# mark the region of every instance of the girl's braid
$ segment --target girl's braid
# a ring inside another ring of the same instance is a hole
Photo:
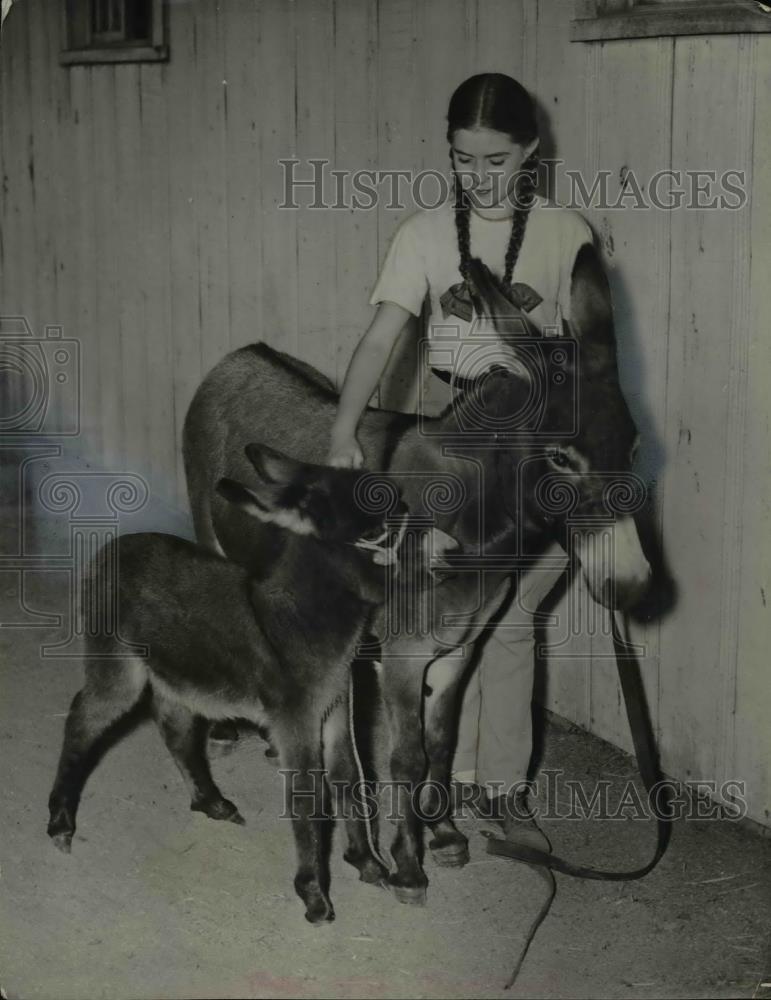
[[[534,151],[521,165],[519,182],[515,197],[515,205],[510,236],[505,258],[504,287],[509,287],[524,238],[529,211],[532,205],[536,184],[538,158]],[[468,279],[469,265],[471,257],[470,244],[470,208],[465,191],[453,169],[455,193],[455,222],[460,260],[459,270],[464,279]]]
[[[453,170],[455,193],[455,222],[460,260],[459,270],[464,279],[468,279],[471,255],[470,248],[470,208],[466,194],[458,177]],[[452,162],[452,152],[450,156]]]
[[[515,194],[515,210],[513,216],[510,236],[505,258],[505,268],[503,281],[504,289],[510,286],[513,274],[523,241],[530,209],[532,205],[536,186],[538,158],[534,151],[521,165],[519,182]]]

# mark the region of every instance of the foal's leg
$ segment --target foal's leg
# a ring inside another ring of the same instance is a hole
[[[375,837],[376,817],[364,818],[370,806],[364,795],[363,780],[356,762],[354,742],[355,735],[351,731],[349,715],[349,700],[346,696],[345,703],[335,708],[326,721],[324,729],[325,758],[336,797],[338,808],[342,810],[347,829],[348,845],[343,858],[360,872],[360,881],[383,886],[387,883],[388,871],[373,854],[368,833],[368,822],[371,835]],[[361,793],[357,796],[354,791],[358,788]]]
[[[424,660],[388,656],[384,659],[381,680],[382,691],[391,739],[390,775],[397,814],[397,830],[391,846],[391,853],[396,869],[389,877],[389,883],[398,901],[420,905],[425,902],[427,881],[420,862],[421,824],[416,809],[415,795],[426,770],[426,759],[422,740],[421,707],[424,666]]]
[[[125,716],[137,705],[145,689],[147,677],[145,667],[140,660],[127,658],[113,660],[87,661],[85,685],[73,700],[65,726],[65,734],[56,777],[49,799],[49,821],[47,832],[59,849],[66,853],[70,853],[72,837],[76,827],[75,820],[82,790],[90,774],[107,748],[117,737],[117,722]]]
[[[428,846],[436,863],[448,867],[461,867],[469,861],[468,839],[458,831],[451,817],[450,784],[451,767],[455,744],[460,697],[460,683],[474,648],[462,655],[441,657],[428,667],[426,682],[427,690],[424,721],[426,750],[429,760],[429,792],[423,805],[423,814],[433,834]]]
[[[277,723],[276,734],[281,756],[281,766],[286,785],[286,802],[287,812],[292,821],[298,860],[298,869],[294,882],[296,891],[306,906],[305,918],[312,923],[334,920],[334,911],[329,895],[330,880],[328,862],[331,826],[326,800],[326,783],[323,768],[321,719],[317,711],[304,712],[298,708],[293,714],[292,719]]]
[[[191,793],[191,810],[203,812],[212,819],[229,821],[242,825],[244,820],[234,803],[224,798],[214,782],[206,754],[206,743],[208,722],[185,707],[153,691],[153,713],[165,742]]]

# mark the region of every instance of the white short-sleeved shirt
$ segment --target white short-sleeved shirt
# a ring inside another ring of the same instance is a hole
[[[393,237],[377,282],[370,299],[371,306],[388,300],[418,316],[427,292],[430,298],[430,315],[427,333],[429,340],[429,363],[434,367],[468,373],[471,369],[463,363],[474,356],[474,369],[479,367],[479,337],[494,339],[493,331],[451,315],[444,317],[439,299],[450,286],[462,281],[453,204],[447,202],[435,209],[417,211],[401,223]],[[528,218],[525,235],[511,281],[529,285],[543,300],[527,315],[543,329],[553,327],[560,333],[562,318],[570,319],[570,284],[575,258],[582,245],[593,242],[592,232],[583,218],[576,212],[536,196]],[[470,255],[479,257],[496,276],[503,277],[512,219],[488,220],[470,211]]]

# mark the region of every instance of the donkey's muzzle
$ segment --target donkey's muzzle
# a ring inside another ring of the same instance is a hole
[[[628,610],[641,600],[650,586],[652,575],[651,567],[642,550],[634,521],[631,517],[626,517],[611,526],[583,531],[575,535],[575,550],[593,598],[607,608],[614,610]]]

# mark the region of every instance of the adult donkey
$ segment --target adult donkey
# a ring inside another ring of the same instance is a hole
[[[621,516],[608,526],[609,473],[623,476],[630,469],[637,434],[619,385],[609,290],[594,248],[587,245],[578,254],[572,277],[570,331],[577,356],[564,351],[562,378],[537,385],[547,343],[525,315],[513,308],[481,261],[473,261],[470,286],[477,315],[490,317],[510,364],[494,368],[464,388],[436,419],[367,408],[357,434],[369,469],[391,471],[412,513],[425,511],[462,546],[455,573],[439,579],[419,621],[404,621],[414,610],[383,608],[375,627],[382,644],[381,688],[391,735],[390,777],[398,786],[413,790],[425,778],[427,756],[432,786],[448,788],[459,684],[481,631],[516,589],[517,572],[529,567],[555,538],[566,544],[567,509],[553,502],[559,495],[572,497],[572,514],[582,518],[569,529],[589,588],[594,598],[611,608],[633,602],[647,584],[650,572],[631,516]],[[223,475],[248,483],[250,472],[242,456],[245,443],[257,437],[305,461],[324,461],[338,399],[333,384],[312,367],[260,343],[232,352],[211,371],[197,391],[186,418],[183,445],[189,494],[198,541],[239,561],[247,527],[217,495],[215,485]],[[395,865],[388,881],[401,901],[423,902],[427,883],[419,858],[421,824],[413,796],[409,796],[390,851]],[[468,860],[467,842],[448,814],[449,794],[430,804],[431,850],[439,864],[462,865]],[[614,557],[610,562],[597,557],[595,516],[604,515],[604,533]],[[435,488],[446,491],[449,484],[458,502],[431,506]],[[522,425],[534,394],[538,401],[538,426]],[[425,683],[424,733],[419,724]]]

